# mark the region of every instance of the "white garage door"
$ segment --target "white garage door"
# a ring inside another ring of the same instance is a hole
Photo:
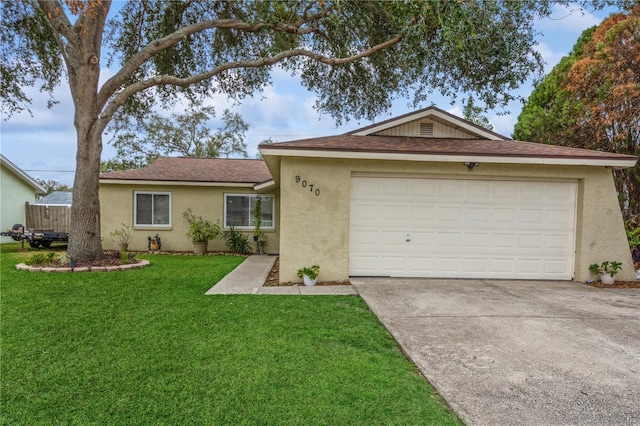
[[[546,279],[571,279],[573,275],[577,182],[556,182],[358,177],[353,177],[351,191],[350,276],[363,276]]]

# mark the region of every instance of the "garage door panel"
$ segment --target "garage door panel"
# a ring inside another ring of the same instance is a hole
[[[503,228],[507,226],[511,226],[515,225],[518,221],[518,210],[515,208],[493,208],[493,215],[492,226],[497,227]]]
[[[463,259],[463,272],[474,275],[484,275],[489,273],[489,263],[487,257],[483,257],[479,258],[467,258]]]
[[[418,205],[410,206],[409,216],[409,220],[413,223],[417,223],[422,224],[431,225],[436,219],[437,210],[435,206]]]
[[[488,207],[466,207],[464,210],[464,222],[467,224],[472,224],[480,226],[490,226],[491,222],[492,213],[492,209]]]
[[[408,266],[410,271],[415,271],[415,273],[430,274],[434,273],[434,269],[435,258],[432,256],[428,256],[410,256],[408,259],[409,263]],[[406,275],[411,276],[410,273]]]
[[[379,220],[380,215],[379,204],[373,203],[358,202],[352,204],[351,213],[353,222],[362,223],[362,221],[366,221]]]
[[[439,224],[451,223],[453,222],[458,223],[463,220],[464,214],[463,210],[458,206],[441,206],[437,208],[437,220]]]
[[[356,232],[352,232],[351,237],[351,244],[353,248],[360,250],[365,249],[369,247],[377,245],[380,240],[380,231],[377,229],[360,229]]]
[[[542,236],[539,234],[520,234],[518,237],[518,248],[523,249],[533,249],[538,250],[542,248]]]
[[[389,204],[381,206],[381,218],[389,222],[396,222],[405,223],[409,218],[409,207],[406,205],[398,205]]]
[[[469,232],[464,234],[464,246],[469,248],[490,250],[492,245],[491,239],[491,235],[488,233]]]
[[[409,183],[407,180],[399,179],[391,179],[389,180],[384,180],[381,184],[381,192],[383,196],[388,196],[396,198],[401,197],[406,199],[409,194]]]
[[[437,186],[436,182],[429,180],[419,179],[415,179],[410,181],[410,194],[412,198],[416,198],[422,200],[432,200],[437,199]]]
[[[415,231],[409,234],[410,241],[409,242],[411,250],[417,251],[432,250],[436,249],[436,233],[427,231]],[[405,239],[407,238],[405,234]]]
[[[573,223],[575,215],[574,212],[567,209],[549,209],[547,212],[546,221],[545,225],[550,228],[558,229],[564,229]]]
[[[573,272],[575,241],[575,216],[577,184],[573,182],[545,182],[357,177],[352,179],[350,262],[350,275],[378,275],[432,277],[550,279],[571,279]]]

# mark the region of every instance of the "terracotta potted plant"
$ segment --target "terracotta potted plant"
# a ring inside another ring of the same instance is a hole
[[[297,271],[297,275],[299,278],[303,278],[303,281],[306,286],[312,286],[316,284],[318,273],[319,275],[319,266],[315,265],[310,267],[306,267],[302,268]]]
[[[110,239],[116,243],[120,252],[126,252],[130,243],[131,237],[131,228],[123,223],[121,223],[121,228],[115,230],[109,233]]]
[[[207,252],[208,241],[217,238],[220,233],[220,228],[218,224],[204,219],[200,216],[195,216],[190,209],[183,212],[183,217],[187,222],[189,226],[186,235],[191,238],[194,248],[194,254],[203,254]]]

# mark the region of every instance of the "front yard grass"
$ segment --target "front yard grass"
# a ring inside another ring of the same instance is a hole
[[[1,353],[1,423],[6,424],[222,424],[244,425],[267,424],[310,425],[314,424],[359,425],[459,424],[454,414],[442,405],[437,396],[360,299],[352,296],[204,296],[204,292],[243,260],[229,255],[211,257],[140,255],[152,261],[148,268],[123,272],[62,274],[16,271],[14,265],[26,255],[17,252],[18,244],[5,244],[1,246]]]

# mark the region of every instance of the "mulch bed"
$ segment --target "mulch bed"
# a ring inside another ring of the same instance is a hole
[[[301,283],[287,282],[279,283],[279,258],[277,258],[266,280],[265,281],[264,286],[294,286],[305,285]],[[329,281],[317,282],[315,286],[321,286],[344,285],[351,285],[350,281],[346,280],[340,281]]]
[[[598,280],[594,282],[588,282],[584,284],[594,287],[601,288],[609,288],[607,289],[616,288],[640,288],[640,281],[617,281],[611,285],[604,284]]]

